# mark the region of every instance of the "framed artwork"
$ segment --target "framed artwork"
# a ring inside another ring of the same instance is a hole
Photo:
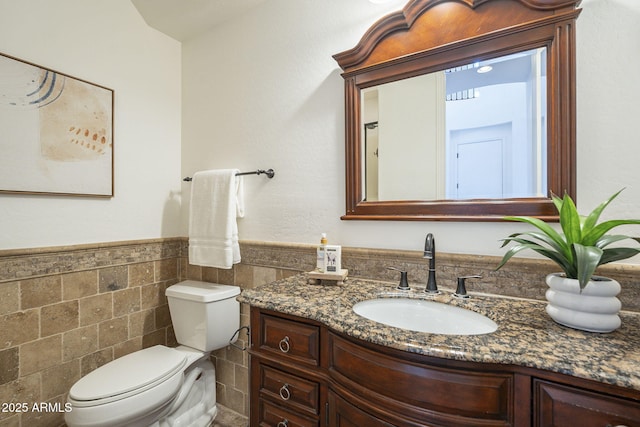
[[[5,55],[0,53],[0,192],[6,193],[112,197],[114,193],[113,186],[113,117],[114,91],[110,89]]]

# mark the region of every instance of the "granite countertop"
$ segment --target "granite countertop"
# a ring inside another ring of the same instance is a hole
[[[444,289],[440,295],[429,296],[423,292],[424,285],[420,285],[410,291],[399,293],[395,283],[349,278],[345,285],[310,285],[304,273],[252,289],[244,289],[238,299],[241,303],[318,321],[336,331],[355,338],[404,351],[442,358],[490,363],[509,364],[542,369],[629,388],[640,390],[640,315],[629,312],[621,312],[622,325],[617,331],[605,334],[584,332],[561,326],[553,321],[545,312],[545,303],[540,301],[473,294],[469,300],[453,299],[451,290]],[[380,324],[355,314],[351,309],[355,303],[384,295],[427,299],[467,308],[487,316],[498,324],[498,330],[490,334],[463,336],[434,334],[410,331]]]

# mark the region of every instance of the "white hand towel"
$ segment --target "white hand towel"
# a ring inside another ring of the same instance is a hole
[[[236,218],[244,216],[243,184],[242,177],[236,175],[239,171],[235,169],[227,169],[196,172],[193,176],[191,194],[189,224],[189,264],[228,269],[241,260],[238,239],[238,230]]]

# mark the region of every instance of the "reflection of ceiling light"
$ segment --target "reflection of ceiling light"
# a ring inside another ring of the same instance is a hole
[[[493,69],[492,66],[488,65],[484,65],[486,66],[482,66],[477,69],[477,73],[487,73],[491,71]]]

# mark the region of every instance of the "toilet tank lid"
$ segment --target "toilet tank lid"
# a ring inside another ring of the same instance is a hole
[[[212,302],[230,298],[240,294],[240,288],[236,286],[218,284],[192,280],[186,280],[173,285],[167,288],[166,292],[166,296],[181,299],[202,302]]]

